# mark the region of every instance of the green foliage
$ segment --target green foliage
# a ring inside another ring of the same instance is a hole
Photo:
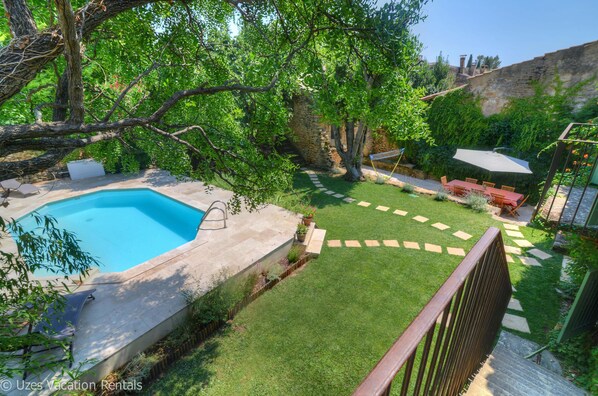
[[[446,95],[435,98],[428,110],[428,122],[434,141],[445,146],[458,146],[460,147],[476,145],[486,130],[488,126],[487,120],[482,113],[478,100],[470,93],[461,89],[446,94]]]
[[[553,339],[551,343],[551,350],[555,352],[560,361],[563,366],[565,376],[571,379],[574,383],[590,392],[590,394],[598,394],[598,348],[595,339],[598,335],[587,332],[559,344],[555,342],[558,332],[553,332]]]
[[[402,192],[409,193],[413,193],[414,191],[414,186],[408,183],[404,183],[401,189]]]
[[[297,226],[296,233],[299,235],[306,235],[308,230],[308,227],[302,223],[299,223]]]
[[[469,193],[465,198],[465,202],[468,207],[477,212],[485,212],[487,207],[488,202],[488,198],[484,195],[475,193]]]
[[[489,70],[492,70],[497,68],[500,67],[501,62],[498,55],[494,56],[477,55],[477,62],[476,64],[478,69],[485,65]]]
[[[451,68],[447,58],[443,58],[442,53],[440,53],[433,64],[430,64],[426,61],[421,62],[411,73],[411,79],[413,82],[414,87],[421,87],[425,89],[425,94],[427,95],[453,88],[455,80],[455,75],[451,72]]]
[[[278,264],[273,264],[268,270],[266,275],[266,279],[269,283],[270,282],[274,280],[280,279],[280,275],[282,274],[283,270],[283,268]]]
[[[434,200],[442,202],[448,200],[448,194],[447,192],[443,190],[438,190],[440,191],[437,191],[434,197]]]
[[[289,263],[293,263],[297,261],[298,261],[301,256],[302,252],[302,248],[298,245],[293,245],[289,251],[287,255],[287,260],[288,258]]]
[[[571,259],[568,266],[565,269],[568,275],[570,276],[572,283],[578,287],[580,286],[588,270],[589,269],[598,267],[598,250],[595,242],[582,239],[577,234],[570,233],[567,238],[568,242],[569,255]]]
[[[574,115],[575,121],[583,123],[593,122],[598,116],[598,97],[589,99],[576,113],[575,111]]]
[[[50,217],[43,217],[34,213],[37,228],[32,231],[25,231],[17,221],[0,218],[0,293],[0,311],[2,315],[2,324],[0,328],[0,352],[16,352],[30,345],[42,345],[62,348],[67,355],[70,353],[66,342],[53,340],[33,334],[19,335],[19,331],[28,323],[37,324],[41,319],[43,314],[51,304],[56,303],[59,308],[63,301],[60,291],[65,288],[68,292],[70,282],[64,273],[77,277],[85,276],[91,267],[98,264],[93,257],[82,251],[74,234],[58,228],[55,220]],[[57,369],[65,365],[61,355],[58,359],[38,359],[32,358],[27,369],[31,374],[50,369]],[[21,368],[10,363],[12,354],[0,353],[0,376],[12,377],[21,373]],[[35,280],[31,273],[40,270],[44,270],[56,275],[55,279],[43,284]],[[1,242],[10,238],[11,233],[16,243],[17,251],[4,250],[7,246]]]

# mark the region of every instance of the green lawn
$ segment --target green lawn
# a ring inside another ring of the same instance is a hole
[[[460,257],[401,248],[329,248],[325,246],[320,257],[261,297],[238,315],[231,326],[174,365],[167,375],[148,390],[150,394],[202,394],[219,395],[242,394],[301,394],[308,395],[349,394],[358,384],[421,309],[460,261]],[[451,202],[437,202],[426,196],[415,198],[399,191],[396,187],[369,183],[349,184],[338,178],[320,176],[320,181],[330,189],[373,204],[367,208],[350,204],[316,191],[306,175],[301,173],[295,177],[295,187],[300,195],[311,194],[312,204],[317,205],[316,221],[319,227],[327,230],[327,239],[383,240],[390,239],[419,242],[422,247],[425,242],[441,245],[445,251],[447,246],[469,249],[489,226],[503,227],[486,214],[479,214]],[[545,260],[542,267],[528,267],[521,264],[510,264],[513,283],[517,290],[514,296],[521,301],[532,332],[525,336],[543,344],[546,339],[546,331],[553,327],[558,317],[559,300],[554,290],[558,282],[561,257],[556,255],[553,259]],[[524,228],[525,237],[544,251],[549,251],[551,238],[541,231]],[[475,236],[467,242],[451,235],[458,229]],[[450,226],[450,230],[440,231],[430,226],[438,221]],[[410,219],[417,214],[428,217],[429,221],[423,224]],[[409,212],[405,218],[391,213],[395,208]],[[375,210],[377,204],[392,208],[387,212]],[[513,244],[505,234],[506,244]]]

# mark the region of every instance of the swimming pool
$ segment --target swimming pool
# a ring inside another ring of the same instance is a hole
[[[149,189],[125,189],[121,190],[106,190],[83,195],[47,204],[36,210],[37,214],[53,216],[56,220],[58,227],[74,232],[80,241],[81,248],[96,258],[100,264],[99,272],[119,272],[124,271],[195,239],[198,226],[204,215],[202,211]],[[31,213],[18,219],[25,231],[33,231],[38,227]],[[35,275],[44,276],[51,273],[35,271]]]

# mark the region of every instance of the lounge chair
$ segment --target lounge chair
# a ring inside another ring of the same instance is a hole
[[[73,343],[76,332],[79,319],[84,305],[91,300],[96,300],[92,293],[97,289],[93,289],[64,295],[64,301],[57,301],[52,303],[43,315],[41,320],[33,328],[31,334],[38,334],[44,339],[49,342],[33,346],[29,346],[24,352],[26,362],[22,380],[26,380],[27,372],[28,362],[32,353],[42,352],[62,347],[60,345],[48,346],[48,344],[56,343],[57,344],[62,341],[68,341],[69,350],[70,354],[69,359],[69,369],[73,365]],[[34,350],[31,348],[41,346],[44,348]]]
[[[3,195],[8,196],[11,191],[15,191],[25,196],[34,194],[39,193],[39,188],[31,184],[21,183],[14,179],[8,179],[0,182],[0,186],[4,191]]]

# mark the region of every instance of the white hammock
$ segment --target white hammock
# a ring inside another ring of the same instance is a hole
[[[381,177],[377,170],[374,164],[374,160],[389,159],[387,158],[399,157],[389,176],[386,176],[386,180],[391,178],[399,163],[404,153],[405,148],[400,148],[402,149],[398,149],[380,153],[374,154],[370,154],[369,157],[373,168],[376,173],[377,177]]]

